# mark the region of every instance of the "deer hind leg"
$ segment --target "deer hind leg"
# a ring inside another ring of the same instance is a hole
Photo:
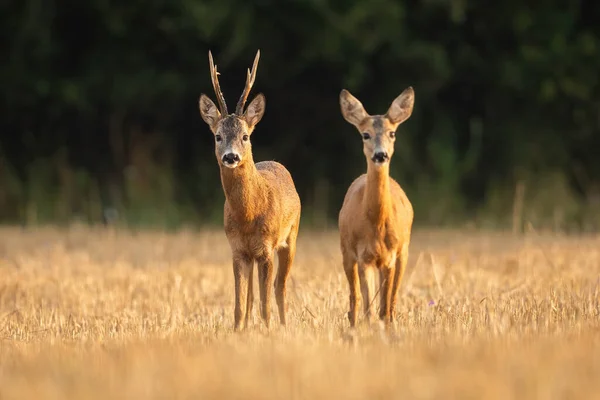
[[[391,319],[395,319],[395,312],[397,304],[398,294],[400,285],[407,266],[409,253],[409,244],[405,243],[402,247],[399,254],[397,255],[395,268],[396,270],[394,278],[394,283],[392,289],[392,294],[390,311],[390,315]]]
[[[387,326],[391,321],[391,306],[395,272],[395,259],[390,265],[383,265],[380,269],[380,306],[379,317]]]
[[[246,316],[247,307],[249,282],[251,278],[251,274],[253,267],[253,261],[249,258],[241,254],[234,254],[233,261],[233,268],[235,284],[235,291],[234,328],[237,332],[245,328]]]
[[[287,279],[288,279],[296,252],[296,243],[298,228],[297,224],[292,230],[287,240],[287,247],[283,247],[278,250],[278,270],[275,282],[275,292],[280,320],[280,324],[284,326],[286,325],[286,312],[285,308],[286,288]]]
[[[357,317],[361,294],[360,296],[359,284],[360,286],[358,268],[356,260],[345,254],[343,254],[343,266],[348,280],[350,293],[349,298],[349,302],[350,308],[348,313],[348,317],[351,327],[355,326],[357,321]]]
[[[370,264],[359,265],[359,270],[360,284],[365,315],[366,319],[370,322],[372,317],[374,316],[375,304],[374,305],[375,293],[375,266]]]
[[[249,319],[251,318],[252,314],[254,298],[253,288],[254,272],[254,262],[252,262],[250,268],[249,277],[248,275],[247,296],[246,310],[245,321],[245,326],[248,327],[249,323]]]
[[[273,282],[273,253],[269,252],[257,260],[258,274],[259,282],[260,304],[261,316],[268,329],[270,326],[271,296],[271,289]]]

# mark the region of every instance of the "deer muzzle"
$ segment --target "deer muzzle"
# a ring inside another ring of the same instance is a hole
[[[372,161],[377,164],[382,164],[388,161],[389,159],[387,152],[383,151],[378,151],[374,153],[372,157]]]
[[[223,155],[222,158],[223,165],[230,168],[234,168],[238,165],[241,160],[241,158],[238,153],[232,152],[230,152]]]

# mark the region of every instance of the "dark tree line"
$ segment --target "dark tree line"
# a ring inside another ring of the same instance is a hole
[[[384,113],[393,99],[409,84],[417,91],[414,114],[399,130],[392,170],[415,204],[417,223],[453,223],[469,219],[484,223],[503,224],[511,220],[516,187],[524,187],[524,219],[533,223],[596,228],[600,206],[600,84],[600,2],[586,1],[524,3],[511,0],[497,4],[471,0],[287,0],[206,0],[88,0],[24,0],[0,4],[2,62],[0,66],[0,219],[6,222],[59,222],[78,217],[95,222],[111,207],[130,223],[177,224],[218,221],[222,212],[222,195],[210,132],[200,119],[196,102],[203,91],[214,99],[209,75],[207,54],[210,47],[219,66],[221,85],[230,105],[236,102],[257,48],[262,54],[253,94],[265,92],[268,108],[253,137],[255,159],[277,159],[291,170],[303,201],[305,218],[314,222],[336,217],[347,185],[366,168],[359,135],[341,117],[337,98],[342,87],[357,95],[370,113]]]

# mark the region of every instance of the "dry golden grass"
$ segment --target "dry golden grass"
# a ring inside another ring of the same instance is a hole
[[[228,245],[222,232],[131,233],[75,228],[68,230],[2,228],[0,232],[0,399],[210,398],[285,399],[423,399],[592,398],[600,396],[600,237],[512,237],[501,234],[449,232],[415,232],[411,249],[411,264],[401,288],[400,318],[392,334],[381,330],[378,324],[362,324],[354,334],[347,331],[348,289],[341,265],[337,233],[300,232],[298,253],[288,291],[288,328],[263,329],[255,306],[252,328],[241,334],[233,333],[233,282]]]

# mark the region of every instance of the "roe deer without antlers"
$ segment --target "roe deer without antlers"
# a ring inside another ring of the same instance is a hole
[[[265,112],[265,96],[259,93],[244,110],[244,105],[255,80],[260,51],[256,55],[252,69],[248,70],[246,84],[237,105],[235,113],[229,114],[219,83],[217,70],[209,50],[209,60],[212,84],[219,104],[219,108],[204,94],[200,95],[199,104],[200,114],[214,135],[216,144],[215,153],[220,169],[221,181],[225,196],[224,213],[224,229],[232,251],[235,286],[235,331],[247,327],[253,304],[253,272],[255,262],[258,268],[261,315],[268,328],[270,323],[271,288],[273,284],[274,252],[278,255],[279,264],[274,286],[281,325],[286,323],[285,307],[286,283],[295,255],[301,208],[300,200],[290,173],[282,164],[272,161],[254,162],[249,138]]]
[[[358,129],[363,139],[363,151],[367,160],[367,173],[360,176],[349,187],[339,214],[340,241],[344,268],[349,283],[350,293],[350,309],[348,316],[352,328],[356,325],[359,303],[362,297],[365,313],[370,320],[373,313],[372,304],[375,296],[374,287],[375,269],[380,271],[380,319],[388,325],[393,319],[399,286],[408,261],[409,245],[413,220],[413,208],[404,191],[396,181],[389,176],[389,164],[394,151],[395,132],[399,125],[411,116],[414,102],[414,91],[410,86],[396,98],[385,115],[370,116],[365,110],[361,102],[344,89],[340,94],[340,106],[344,118]]]

